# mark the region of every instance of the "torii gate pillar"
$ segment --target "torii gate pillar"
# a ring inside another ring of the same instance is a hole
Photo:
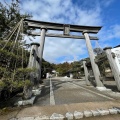
[[[91,85],[89,80],[88,79],[88,74],[89,76],[88,70],[86,66],[86,62],[87,61],[83,60],[83,64],[84,70],[85,75],[86,85],[90,86]]]
[[[45,38],[46,30],[48,30],[44,27],[41,27],[41,34],[40,45],[39,52],[40,64],[39,62],[40,66],[40,71],[39,76],[40,74],[40,81],[41,79],[41,74],[42,64],[43,52],[44,48]]]
[[[94,59],[95,61],[95,56],[92,48],[92,44],[91,46],[89,35],[87,30],[86,30],[82,32],[84,33],[83,34],[85,38],[87,49],[88,47],[88,52],[89,54],[92,67],[95,79],[96,83],[97,86],[95,86],[99,89],[105,89],[104,85],[103,84],[100,79],[100,72],[98,66],[95,62]]]

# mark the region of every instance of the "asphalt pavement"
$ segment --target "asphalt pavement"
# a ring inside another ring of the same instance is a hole
[[[74,111],[80,111],[82,112],[86,110],[92,111],[90,110],[104,109],[108,109],[114,107],[120,107],[120,94],[119,92],[107,91],[102,92],[97,90],[95,87],[91,86],[86,86],[86,84],[84,78],[82,79],[76,79],[78,80],[62,77],[58,77],[54,78],[44,79],[44,86],[40,95],[36,97],[36,99],[33,105],[31,106],[21,107],[19,111],[19,109],[13,112],[7,116],[0,116],[0,120],[2,117],[2,120],[6,120],[6,118],[11,118],[13,117],[18,118],[31,117],[42,116],[46,115],[50,117],[53,113],[58,113],[64,115],[68,112],[74,113]],[[83,119],[85,120],[89,119],[90,120],[98,120],[102,119],[109,120],[119,120],[120,116],[120,114],[116,114],[118,115],[110,115],[102,117],[103,116],[87,118],[84,117]]]
[[[96,90],[95,89],[91,90],[92,87],[87,88],[83,87],[85,86],[85,81],[81,79],[77,80],[73,80],[68,78],[63,78],[64,77],[60,78],[52,78],[44,80],[45,87],[42,91],[42,94],[36,98],[35,105],[45,106],[50,105],[57,105],[64,104],[79,103],[90,102],[94,102],[109,101],[115,99],[113,98],[108,96],[101,93]]]

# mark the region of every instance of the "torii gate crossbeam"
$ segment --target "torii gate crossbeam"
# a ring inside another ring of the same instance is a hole
[[[46,22],[33,20],[25,19],[24,20],[27,24],[29,28],[34,28],[39,29],[43,27],[46,27],[48,31],[49,30],[52,30],[63,31],[63,34],[58,34],[46,33],[46,36],[49,37],[55,37],[68,38],[81,39],[85,39],[85,38],[82,34],[82,36],[75,35],[71,35],[70,31],[71,32],[84,32],[82,31],[87,30],[89,34],[90,33],[94,33],[94,34],[98,33],[101,28],[101,26],[82,26],[76,25],[62,24],[58,23]],[[34,36],[41,36],[41,34],[39,33],[33,32],[31,33],[27,33]],[[89,36],[91,40],[98,40],[98,38],[93,36]]]

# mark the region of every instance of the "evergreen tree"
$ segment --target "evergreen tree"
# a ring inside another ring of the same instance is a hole
[[[30,76],[29,73],[33,71],[32,70],[27,68],[29,53],[25,48],[23,45],[22,40],[22,34],[19,34],[18,38],[17,36],[17,32],[19,28],[16,27],[16,33],[15,31],[11,38],[12,39],[8,39],[10,38],[9,34],[20,20],[23,18],[30,17],[30,15],[26,14],[21,14],[19,8],[19,1],[17,0],[12,0],[10,5],[9,6],[6,2],[4,6],[0,1],[0,57],[0,87],[1,97],[6,99],[9,95],[14,89],[23,88],[24,86],[28,86],[31,84],[29,78],[30,80]],[[16,38],[16,42],[15,40]],[[7,36],[9,37],[6,37]]]

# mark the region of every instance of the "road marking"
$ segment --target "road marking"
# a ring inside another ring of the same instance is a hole
[[[51,78],[50,79],[50,105],[55,105],[55,101],[54,96],[52,85]]]
[[[101,96],[100,96],[111,100],[116,100],[114,98],[112,98],[105,95],[93,91],[83,87],[79,85],[74,83],[71,83],[72,84],[76,86],[79,86],[81,88],[92,93],[96,94],[97,95]],[[70,82],[69,82],[70,83]]]

